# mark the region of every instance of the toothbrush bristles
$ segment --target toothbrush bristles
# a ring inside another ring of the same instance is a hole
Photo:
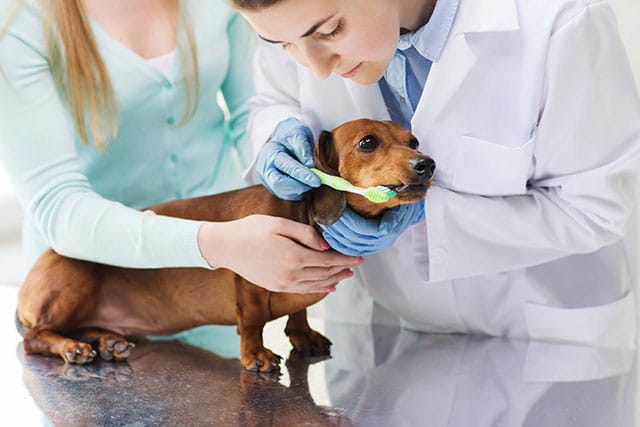
[[[369,200],[375,203],[382,203],[386,202],[390,199],[396,195],[396,192],[386,187],[382,186],[377,186],[375,187],[371,187],[366,189],[363,195]]]

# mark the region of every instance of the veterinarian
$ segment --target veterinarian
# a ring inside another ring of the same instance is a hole
[[[422,331],[485,334],[627,348],[636,346],[638,269],[636,193],[640,153],[640,102],[611,7],[602,0],[534,2],[523,0],[498,0],[488,4],[467,0],[351,0],[233,0],[261,38],[254,62],[256,91],[249,125],[258,154],[255,168],[263,183],[282,198],[295,198],[320,183],[306,168],[311,165],[312,134],[358,117],[394,120],[410,128],[420,141],[420,149],[436,159],[436,179],[425,200],[396,216],[367,220],[347,211],[336,224],[324,228],[323,237],[336,249],[349,255],[370,255],[357,270],[357,279],[326,300],[333,318],[397,324]]]
[[[251,157],[251,147],[245,132],[248,116],[247,100],[254,94],[250,65],[256,38],[243,19],[223,1],[121,0],[106,2],[98,0],[0,0],[0,70],[0,156],[25,210],[24,241],[30,264],[49,246],[62,255],[119,266],[139,268],[174,267],[226,267],[273,290],[307,291],[327,288],[331,283],[354,274],[349,269],[362,260],[334,252],[311,227],[278,218],[255,216],[227,223],[205,223],[164,217],[136,209],[172,199],[210,194],[243,186],[241,172]],[[215,101],[220,92],[227,107],[223,108]],[[265,257],[265,253],[279,253],[280,257]]]

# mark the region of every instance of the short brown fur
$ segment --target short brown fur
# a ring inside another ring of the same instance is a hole
[[[48,249],[30,270],[19,292],[17,319],[24,333],[23,346],[26,354],[58,355],[70,363],[90,363],[98,353],[105,360],[126,360],[135,344],[127,340],[136,336],[169,334],[206,324],[238,325],[238,332],[241,337],[241,362],[248,370],[269,371],[278,367],[279,357],[263,346],[262,331],[266,322],[285,315],[290,315],[285,330],[296,352],[310,355],[329,355],[330,341],[309,327],[305,308],[319,301],[327,294],[273,293],[247,281],[228,269],[209,270],[197,268],[129,269],[66,258]],[[383,204],[374,204],[357,195],[341,193],[323,186],[309,193],[304,200],[295,202],[278,199],[261,185],[216,195],[167,202],[148,208],[157,214],[206,221],[230,221],[254,214],[273,215],[309,224],[334,222],[347,205],[364,216],[376,216],[389,207],[421,200],[430,184],[434,161],[410,146],[416,140],[410,133],[394,123],[361,119],[346,123],[331,132],[323,132],[314,151],[317,166],[326,171],[335,172],[359,186],[388,185],[403,189],[398,196]],[[366,152],[358,148],[359,140],[371,134],[379,141],[378,149]],[[428,176],[416,174],[415,159],[429,163]]]

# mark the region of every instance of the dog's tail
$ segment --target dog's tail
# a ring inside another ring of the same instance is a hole
[[[25,334],[29,329],[26,325],[21,322],[18,315],[18,311],[16,308],[15,317],[15,325],[18,332],[21,336],[24,336]]]

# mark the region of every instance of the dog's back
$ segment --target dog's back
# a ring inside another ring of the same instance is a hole
[[[63,332],[70,332],[77,328],[94,327],[106,329],[128,336],[151,334],[167,334],[206,324],[235,324],[237,320],[236,307],[236,274],[226,269],[209,270],[198,268],[135,269],[114,267],[67,258],[48,250],[31,269],[20,290],[17,317],[22,333],[46,319],[51,322],[55,320],[56,327]],[[306,203],[285,201],[272,196],[262,185],[209,196],[168,202],[150,207],[156,214],[203,221],[229,221],[242,218],[251,214],[262,214],[282,217],[302,222],[308,222]],[[295,299],[298,295],[282,294]],[[60,316],[66,312],[69,316]]]
[[[224,268],[212,270],[196,268],[129,269],[66,258],[48,250],[36,263],[27,276],[20,290],[17,313],[19,328],[24,334],[23,346],[26,353],[60,355],[66,362],[83,364],[92,361],[97,355],[106,360],[126,360],[134,345],[126,338],[141,334],[155,335],[171,333],[205,324],[237,324],[241,340],[241,360],[246,369],[266,371],[277,368],[280,358],[262,345],[262,328],[266,322],[282,315],[290,315],[285,330],[295,350],[302,354],[327,355],[331,342],[308,326],[305,308],[323,298],[326,293],[306,294],[273,293]],[[345,194],[323,186],[308,193],[303,201],[287,201],[276,198],[265,187],[257,186],[210,196],[167,202],[148,208],[161,215],[211,222],[233,221],[254,214],[274,216],[309,224],[315,221],[329,225],[340,216],[347,205],[362,215],[374,216],[391,207],[420,200],[428,189],[434,165],[428,157],[416,150],[417,142],[410,133],[396,124],[362,119],[346,123],[333,131],[321,133],[314,152],[317,167],[332,173],[342,174],[357,186],[394,185],[398,196],[383,204],[375,204],[359,196]]]

